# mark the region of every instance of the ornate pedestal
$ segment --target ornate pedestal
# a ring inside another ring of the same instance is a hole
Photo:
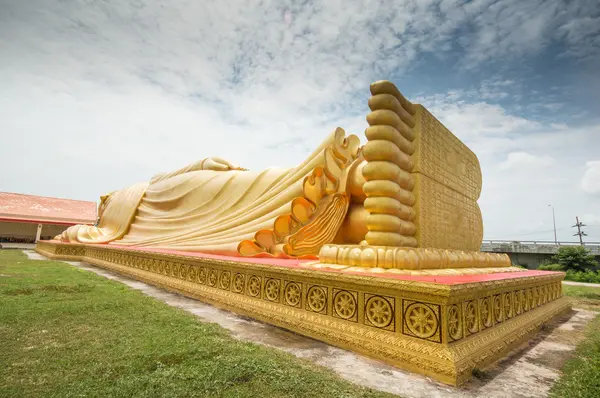
[[[346,270],[342,272],[329,268],[317,269],[314,262],[298,260],[250,259],[154,250],[132,250],[110,245],[67,244],[52,241],[38,243],[36,251],[51,258],[84,261],[138,279],[325,342],[379,359],[398,367],[423,374],[448,384],[457,385],[469,379],[473,368],[481,368],[502,357],[506,352],[527,340],[544,322],[570,308],[568,300],[562,296],[561,284],[564,274],[559,272],[525,271],[482,273],[471,275],[437,275],[431,270],[428,275],[379,274]]]

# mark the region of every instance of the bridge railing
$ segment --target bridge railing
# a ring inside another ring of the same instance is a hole
[[[551,254],[555,254],[561,246],[579,246],[581,242],[559,242],[555,243],[554,241],[518,241],[496,240],[484,240],[481,247],[481,251],[491,252],[518,253],[530,253]],[[596,255],[600,255],[600,242],[585,242],[583,246],[593,254]]]

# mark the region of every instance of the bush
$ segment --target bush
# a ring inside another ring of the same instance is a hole
[[[549,263],[551,264],[544,264],[540,265],[537,269],[539,270],[552,271],[564,271],[564,268],[559,264],[553,264]]]
[[[556,254],[552,259],[555,263],[560,264],[564,270],[584,271],[589,270],[595,270],[599,267],[594,255],[593,255],[582,246],[564,246],[559,248],[558,252]]]
[[[589,270],[587,271],[579,271],[567,270],[565,280],[576,281],[574,282],[595,283],[600,283],[600,272],[594,272]]]

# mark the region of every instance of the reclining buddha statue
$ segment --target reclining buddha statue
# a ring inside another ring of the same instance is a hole
[[[428,257],[459,256],[492,265],[506,265],[505,257],[488,257],[478,254],[483,234],[482,217],[477,203],[482,185],[479,162],[473,153],[423,107],[407,100],[390,81],[379,81],[371,85],[369,125],[365,132],[368,142],[362,147],[358,137],[338,128],[299,166],[287,169],[269,169],[259,172],[246,170],[217,157],[207,158],[173,172],[154,176],[151,180],[101,197],[97,226],[72,226],[57,238],[65,242],[96,243],[240,256],[311,257],[319,255],[338,263],[351,262],[384,264],[391,248],[395,250],[391,257],[398,257],[398,247],[406,253],[408,248],[443,250],[442,254],[429,252]],[[364,251],[366,247],[380,248],[375,251]],[[345,246],[359,250],[343,250]]]

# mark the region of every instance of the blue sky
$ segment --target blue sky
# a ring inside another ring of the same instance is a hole
[[[60,2],[0,0],[0,166],[0,190],[87,200],[208,156],[220,156],[252,169],[295,166],[337,126],[364,139],[369,83],[382,79],[392,80],[411,101],[422,103],[479,155],[484,175],[484,189],[480,200],[487,239],[553,239],[551,204],[555,207],[560,240],[571,240],[576,214],[588,224],[589,240],[600,241],[600,4],[596,1],[489,0],[469,1],[274,1],[110,0],[102,2],[64,1]]]

